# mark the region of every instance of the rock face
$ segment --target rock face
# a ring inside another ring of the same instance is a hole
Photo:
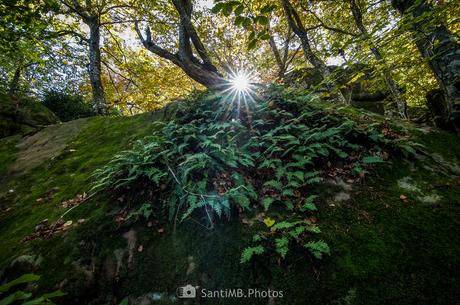
[[[389,94],[386,89],[384,82],[375,79],[374,80],[368,67],[359,65],[349,69],[345,69],[335,66],[330,66],[336,76],[339,80],[339,84],[346,86],[342,91],[351,104],[356,107],[365,109],[376,113],[383,114],[385,110],[385,105],[389,98]],[[321,93],[327,90],[321,83],[321,77],[317,70],[313,68],[302,68],[291,72],[286,75],[285,82],[289,86],[313,89]]]
[[[41,127],[59,122],[59,120],[55,114],[39,102],[28,98],[12,99],[3,93],[0,93],[0,138],[7,137],[16,134],[27,134],[33,132]]]

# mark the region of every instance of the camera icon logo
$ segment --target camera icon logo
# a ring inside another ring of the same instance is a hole
[[[189,284],[185,285],[187,286],[178,287],[176,291],[176,294],[178,298],[195,298],[196,296],[196,288],[198,288],[198,286],[195,287]]]

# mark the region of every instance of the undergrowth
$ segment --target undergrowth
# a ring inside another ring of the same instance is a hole
[[[328,174],[341,175],[349,179],[358,180],[363,177],[372,164],[383,162],[395,153],[410,154],[414,152],[413,148],[402,140],[382,133],[380,124],[359,123],[344,116],[322,109],[311,102],[313,96],[290,94],[277,87],[272,87],[254,102],[238,101],[230,102],[218,94],[210,92],[177,104],[176,119],[167,123],[159,122],[158,131],[138,142],[129,150],[121,152],[108,164],[94,173],[95,182],[93,190],[108,190],[116,196],[129,192],[134,195],[136,207],[132,214],[152,217],[153,211],[164,210],[174,225],[189,218],[211,229],[219,218],[236,216],[241,217],[247,214],[262,214],[266,229],[253,236],[252,244],[243,251],[241,262],[250,261],[253,256],[267,253],[285,258],[291,247],[307,250],[318,259],[330,252],[328,244],[319,238],[321,231],[314,216],[316,209],[313,187],[324,179]],[[285,209],[284,218],[276,220],[268,217],[273,209]]]

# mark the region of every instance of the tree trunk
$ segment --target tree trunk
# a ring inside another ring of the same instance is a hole
[[[400,118],[407,119],[407,104],[391,74],[387,67],[386,62],[383,56],[380,51],[375,45],[372,38],[363,23],[361,11],[357,4],[355,0],[350,0],[352,14],[354,18],[355,23],[360,32],[364,37],[365,40],[368,40],[371,46],[371,51],[377,61],[383,63],[384,67],[383,75],[385,83],[393,98],[396,104]]]
[[[88,70],[92,89],[93,101],[93,108],[96,114],[101,115],[106,115],[107,108],[102,80],[101,75],[101,63],[100,40],[100,27],[97,18],[92,18],[94,19],[87,23],[90,29],[89,52],[89,65]]]
[[[8,94],[9,97],[13,97],[15,94],[18,87],[21,73],[21,66],[18,66],[15,71],[14,75],[9,87]]]
[[[282,0],[283,8],[287,17],[289,25],[300,40],[306,61],[312,64],[318,71],[321,75],[323,80],[326,82],[326,86],[330,92],[338,83],[334,80],[330,79],[332,71],[327,66],[313,51],[311,47],[310,39],[308,35],[307,31],[304,27],[299,16],[288,0]],[[342,93],[339,91],[333,96],[340,102],[346,103],[346,99]]]
[[[201,84],[207,88],[218,88],[224,84],[225,82],[222,76],[216,71],[205,68],[202,64],[194,62],[188,59],[183,59],[179,65],[186,74],[191,78],[197,82]]]
[[[460,45],[454,35],[443,25],[435,22],[431,17],[434,13],[434,7],[426,1],[412,0],[392,0],[393,7],[400,12],[403,17],[407,19],[417,46],[422,55],[427,61],[436,78],[440,88],[445,96],[447,116],[447,124],[452,126],[454,129],[459,130],[460,124]]]
[[[153,53],[172,62],[178,66],[192,79],[208,88],[214,88],[222,86],[226,82],[212,63],[207,53],[206,49],[202,43],[191,21],[192,7],[192,2],[189,0],[172,0],[173,3],[180,16],[179,33],[179,49],[177,53],[173,53],[157,45],[152,39],[149,26],[147,28],[145,38],[142,34],[137,23],[135,23],[135,29],[144,47]],[[199,58],[194,55],[192,45],[198,54]]]
[[[191,0],[173,0],[173,3],[179,13],[181,21],[179,27],[179,48],[178,55],[180,63],[179,65],[189,77],[208,88],[217,87],[222,84],[223,78],[218,72],[217,68],[213,65],[207,53],[207,52],[191,22],[192,10],[193,8]],[[194,56],[191,42],[192,43],[200,58],[201,62]]]
[[[384,68],[383,75],[385,83],[393,98],[396,104],[398,111],[399,116],[404,119],[408,119],[407,110],[407,104],[403,96],[396,83],[392,77],[386,66],[385,60],[378,49],[374,47],[371,47],[371,51],[376,59],[384,64]]]
[[[276,62],[278,67],[278,79],[282,80],[283,78],[284,80],[285,69],[285,65],[282,60],[281,57],[280,53],[276,45],[276,43],[272,35],[270,35],[269,42],[269,44],[273,53]]]

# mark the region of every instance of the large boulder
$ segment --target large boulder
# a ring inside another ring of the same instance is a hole
[[[16,134],[26,134],[31,133],[45,126],[59,122],[58,117],[50,110],[41,103],[31,98],[26,97],[20,98],[11,98],[7,95],[3,93],[0,93],[0,138],[10,136]]]
[[[352,105],[374,112],[382,114],[384,113],[385,104],[388,103],[389,93],[385,86],[384,82],[380,79],[376,78],[372,75],[372,70],[367,66],[358,64],[350,68],[346,68],[335,66],[329,66],[334,78],[338,79],[338,83],[342,88],[341,90]],[[326,92],[329,90],[322,84],[322,78],[318,70],[312,67],[308,67],[294,70],[287,74],[285,78],[285,83],[289,86],[296,87],[309,88],[319,92]]]

